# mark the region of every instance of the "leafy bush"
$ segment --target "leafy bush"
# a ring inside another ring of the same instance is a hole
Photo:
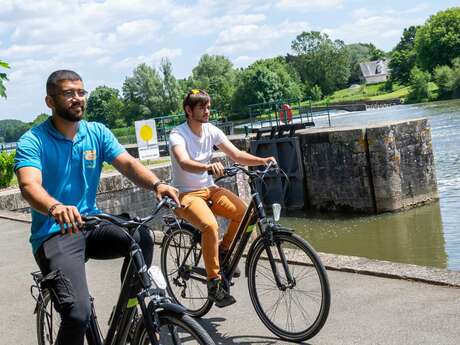
[[[431,92],[429,88],[429,84],[431,77],[430,73],[422,71],[418,67],[414,67],[411,71],[410,76],[410,82],[411,90],[408,96],[407,101],[411,103],[421,102],[428,101],[431,97]]]
[[[442,66],[438,66],[434,69],[433,78],[439,89],[438,90],[439,98],[442,99],[450,98],[454,82],[454,76],[453,69],[448,66],[444,65]]]
[[[14,165],[15,151],[9,153],[3,150],[0,154],[0,188],[4,188],[10,186],[11,181],[14,175]]]
[[[312,101],[317,101],[321,100],[322,95],[322,91],[320,87],[321,86],[315,85],[310,89],[309,95]]]

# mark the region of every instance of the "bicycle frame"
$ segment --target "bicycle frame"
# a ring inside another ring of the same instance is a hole
[[[230,285],[237,266],[243,255],[246,247],[249,242],[255,227],[249,230],[249,226],[256,225],[259,227],[260,235],[252,244],[248,252],[248,256],[252,254],[252,249],[257,242],[261,240],[267,241],[270,245],[273,242],[272,237],[273,232],[280,231],[279,226],[268,219],[260,195],[256,190],[254,180],[250,177],[251,200],[245,212],[234,239],[228,251],[226,256],[221,264],[221,272],[228,285]],[[270,246],[266,246],[267,255],[278,287],[282,289],[286,287],[281,281],[277,267]],[[295,283],[289,270],[283,251],[277,246],[288,285],[294,285]],[[190,270],[196,274],[192,278],[206,283],[206,272],[198,267],[194,267]],[[185,256],[182,265],[186,262],[191,252],[192,248],[189,251]],[[289,231],[286,228],[281,231]],[[245,271],[247,274],[247,267]]]

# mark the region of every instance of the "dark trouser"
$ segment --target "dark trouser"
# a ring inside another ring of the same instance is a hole
[[[35,254],[36,261],[44,276],[54,271],[59,270],[47,281],[56,310],[61,314],[61,324],[55,345],[83,345],[85,332],[88,326],[91,312],[90,297],[87,284],[85,268],[85,261],[90,258],[99,259],[110,259],[125,257],[121,275],[122,279],[129,261],[130,245],[130,239],[122,229],[110,223],[103,223],[96,228],[83,230],[75,234],[58,234],[46,240],[39,248]],[[134,238],[141,247],[147,266],[150,267],[153,255],[153,241],[148,231],[141,230],[136,232]]]

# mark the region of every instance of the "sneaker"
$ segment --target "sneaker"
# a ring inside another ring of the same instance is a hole
[[[208,296],[209,299],[214,302],[217,307],[225,307],[234,304],[236,301],[234,297],[230,295],[228,291],[224,287],[220,278],[215,278],[207,282]]]
[[[219,247],[219,262],[220,266],[221,264],[224,260],[227,254],[227,250],[224,250]],[[241,272],[237,265],[233,277],[236,278],[240,277],[241,276]]]

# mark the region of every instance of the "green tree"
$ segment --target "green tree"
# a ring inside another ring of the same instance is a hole
[[[433,74],[433,81],[437,84],[438,88],[438,97],[441,99],[446,99],[451,97],[455,78],[453,69],[449,66],[444,65],[435,67]]]
[[[332,41],[328,35],[315,31],[304,32],[297,36],[290,46],[295,53],[295,56],[288,55],[287,60],[293,63],[301,79],[307,86],[314,85],[318,85],[326,96],[339,88],[345,87],[350,76],[350,54],[343,41],[339,40]]]
[[[460,98],[460,58],[455,58],[452,62],[452,67],[444,65],[442,66],[438,66],[434,69],[433,76],[434,81],[438,87],[438,94],[440,99],[455,98]]]
[[[3,142],[14,142],[18,141],[22,134],[23,134],[30,128],[30,124],[25,123],[19,120],[8,119],[4,120],[0,120],[0,136]]]
[[[223,56],[205,54],[201,57],[197,66],[192,70],[191,83],[193,87],[204,89],[208,92],[212,99],[212,108],[216,109],[217,111],[226,113],[230,110],[232,97],[235,90],[236,73],[230,60]]]
[[[50,115],[45,113],[40,113],[42,114],[37,115],[35,119],[30,123],[30,126],[33,127],[38,125],[42,123],[48,119]]]
[[[405,28],[403,32],[402,36],[399,42],[393,50],[392,49],[389,65],[391,72],[391,80],[399,82],[402,84],[407,84],[410,79],[410,74],[411,70],[415,67],[416,61],[416,53],[414,48],[415,42],[416,33],[419,27],[417,26],[410,26],[409,28]]]
[[[180,109],[181,91],[180,85],[174,76],[172,72],[172,65],[170,61],[166,58],[161,60],[160,69],[162,86],[161,91],[162,91],[161,96],[163,100],[162,105],[163,105],[162,112],[164,114],[169,114],[176,113]]]
[[[163,104],[162,89],[162,81],[157,71],[153,68],[144,63],[138,66],[134,69],[132,77],[128,77],[126,78],[122,88],[125,105],[124,113],[127,124],[130,125],[135,121],[149,117],[162,115]]]
[[[429,87],[429,83],[431,78],[430,73],[423,71],[417,67],[415,67],[411,70],[410,77],[410,82],[411,90],[408,96],[408,101],[412,103],[428,101],[431,97],[431,93]]]
[[[87,119],[90,121],[95,121],[100,122],[111,128],[120,127],[124,125],[124,121],[122,113],[124,105],[122,100],[119,95],[119,90],[105,86],[99,86],[93,91],[92,91],[88,99],[87,106]]]
[[[237,112],[244,112],[249,104],[269,102],[285,99],[298,98],[302,98],[302,91],[298,81],[290,72],[288,67],[282,58],[274,58],[272,59],[258,60],[240,73],[238,79],[238,85],[233,97],[233,110]]]
[[[4,85],[4,82],[8,80],[7,75],[6,73],[2,72],[0,72],[0,97],[2,97],[6,98],[6,89]],[[0,60],[0,67],[6,69],[10,68],[9,67],[8,63],[4,62],[5,61]]]
[[[417,63],[423,69],[431,72],[437,65],[450,65],[453,59],[460,56],[460,7],[455,7],[437,13],[429,18],[424,25],[420,27],[417,31],[415,42],[415,49],[417,56]]]

